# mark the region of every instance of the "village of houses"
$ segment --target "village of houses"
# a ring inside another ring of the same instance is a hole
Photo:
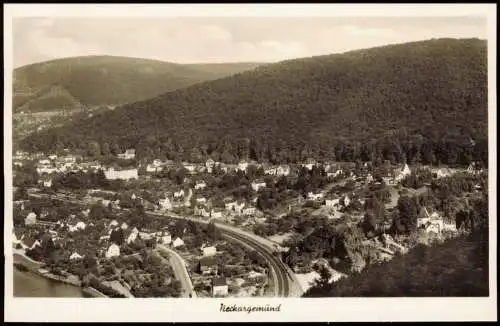
[[[59,262],[44,261],[43,273],[53,275],[58,269],[59,278],[73,284],[82,284],[90,272],[105,286],[126,297],[139,296],[182,296],[178,278],[185,277],[193,286],[198,297],[224,296],[266,296],[268,282],[266,265],[255,260],[243,247],[224,239],[211,237],[205,229],[185,227],[179,232],[176,221],[157,219],[143,221],[140,228],[131,224],[130,209],[123,206],[124,201],[138,202],[147,211],[182,215],[229,224],[250,232],[271,219],[279,219],[293,211],[304,210],[312,216],[323,216],[331,220],[349,223],[363,219],[364,190],[371,185],[384,184],[390,191],[391,197],[385,208],[394,209],[402,190],[401,182],[418,168],[406,164],[391,167],[384,176],[375,178],[371,166],[365,163],[360,167],[353,163],[321,163],[311,160],[299,165],[271,165],[244,161],[231,165],[209,159],[202,163],[163,161],[159,159],[137,163],[134,149],[128,149],[117,159],[134,162],[135,166],[121,167],[117,165],[105,166],[97,161],[89,161],[68,152],[62,155],[31,154],[17,151],[13,158],[14,174],[30,162],[35,163],[39,183],[28,190],[38,194],[53,193],[54,180],[59,175],[102,170],[107,180],[118,181],[127,186],[120,191],[105,189],[84,189],[83,201],[85,206],[68,204],[71,214],[65,216],[49,205],[38,211],[32,209],[32,197],[15,201],[15,210],[20,215],[14,227],[13,244],[17,253],[24,254],[46,247],[48,242],[65,253]],[[263,208],[261,194],[274,187],[280,178],[295,180],[302,171],[320,170],[327,182],[322,188],[301,193],[291,192],[281,202],[269,209]],[[440,211],[425,209],[418,219],[418,227],[425,232],[439,234],[444,230],[456,232],[455,224],[444,219]],[[479,175],[484,172],[472,164],[466,169],[443,167],[417,167],[431,171],[437,180],[459,174]],[[221,181],[225,175],[240,176],[251,175],[251,179],[236,185],[238,192]],[[318,275],[314,270],[296,274],[305,290]],[[183,170],[181,183],[157,176],[172,170]],[[280,246],[284,244],[288,233],[262,235]],[[174,253],[180,254],[185,270],[179,271],[172,267]],[[96,203],[103,208],[102,218],[96,220],[93,216]],[[393,245],[408,250],[391,238]],[[346,183],[353,185],[347,191],[342,190]],[[36,257],[28,255],[26,259],[43,258],[43,254]],[[146,260],[157,267],[144,266]],[[56,194],[63,193],[65,189],[56,189]],[[357,206],[362,208],[353,210],[347,208]],[[161,273],[161,282],[155,273]],[[51,269],[46,266],[58,266]]]

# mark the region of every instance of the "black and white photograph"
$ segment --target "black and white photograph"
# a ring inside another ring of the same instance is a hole
[[[205,14],[185,14],[192,5],[130,5],[31,5],[10,5],[5,27],[4,93],[5,263],[6,300],[38,303],[40,299],[100,307],[124,305],[120,314],[154,298],[156,308],[165,299],[164,309],[193,319],[198,307],[215,318],[275,320],[307,309],[304,302],[321,302],[323,314],[345,302],[360,302],[349,318],[356,319],[371,299],[391,299],[390,307],[404,301],[442,299],[447,304],[422,304],[422,309],[449,309],[449,318],[469,311],[452,312],[454,299],[483,300],[483,312],[470,310],[471,315],[496,319],[496,303],[496,96],[496,45],[495,6],[487,5],[439,10],[438,5],[423,5],[417,16],[410,5],[399,5],[401,15],[353,6],[350,14],[330,8],[331,15],[307,15],[307,10],[278,12],[281,5],[259,5],[260,10],[230,5],[205,5]],[[65,307],[51,314],[66,314]]]

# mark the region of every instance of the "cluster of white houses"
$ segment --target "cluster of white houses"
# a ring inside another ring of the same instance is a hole
[[[13,158],[13,164],[19,166],[23,166],[23,160],[31,159],[38,159],[37,166],[38,173],[42,175],[62,172],[75,171],[84,171],[104,169],[106,178],[112,180],[122,180],[139,179],[139,173],[138,168],[143,166],[126,168],[110,167],[104,167],[98,161],[87,162],[83,162],[81,157],[70,154],[68,150],[64,150],[68,153],[60,157],[54,154],[48,156],[41,153],[29,154],[21,151],[17,151]],[[217,166],[222,172],[237,171],[247,172],[250,166],[263,170],[265,175],[276,176],[287,176],[291,174],[293,168],[289,165],[275,165],[263,164],[256,162],[250,162],[243,160],[238,163],[232,165],[214,161],[210,158],[203,163],[180,162],[180,164],[189,174],[206,173],[212,173]],[[308,159],[305,163],[299,164],[297,168],[304,168],[311,170],[315,167],[319,168],[326,172],[328,177],[336,177],[344,173],[344,168],[348,168],[353,167],[354,163],[319,163],[312,159]],[[439,178],[450,176],[457,172],[467,172],[475,174],[483,172],[477,163],[472,163],[466,170],[462,169],[454,169],[446,167],[428,168]],[[412,173],[407,163],[402,166],[392,170],[383,180],[388,184],[396,184]],[[155,159],[150,163],[146,164],[145,169],[146,173],[153,173],[174,168],[180,166],[170,160],[163,161],[159,159]],[[136,153],[135,149],[126,149],[124,153],[118,154],[118,158],[125,160],[132,160],[136,158]],[[252,188],[257,191],[265,186],[265,182],[258,180],[252,183]],[[196,187],[204,187],[201,184]]]
[[[130,229],[125,222],[120,223],[113,219],[106,227],[106,233],[100,236],[99,240],[106,249],[103,251],[105,258],[110,258],[120,256],[120,247],[111,240],[113,232],[120,230],[123,234],[125,243],[130,244],[139,239],[146,240],[152,240],[156,243],[172,246],[174,248],[178,248],[184,246],[184,241],[179,237],[172,239],[171,235],[166,228],[159,231],[148,231],[146,230],[140,231],[136,228]],[[87,224],[83,219],[78,219],[75,215],[71,215],[66,219],[55,222],[47,222],[38,219],[36,212],[29,212],[25,218],[25,225],[29,231],[31,227],[43,225],[47,228],[46,236],[50,237],[52,241],[65,241],[61,236],[63,234],[71,238],[69,234],[86,230],[88,228],[92,228],[96,225],[92,222]],[[42,239],[37,239],[31,240],[31,237],[14,232],[13,237],[13,243],[14,247],[20,244],[23,249],[32,249],[37,246],[41,246],[43,242]],[[206,256],[215,254],[214,248],[210,247],[201,248]],[[70,260],[84,258],[78,251],[74,251],[70,256]],[[82,216],[87,216],[86,212],[82,212]]]

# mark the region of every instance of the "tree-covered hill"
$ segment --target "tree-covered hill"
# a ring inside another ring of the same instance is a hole
[[[40,92],[55,85],[62,87],[79,102],[84,105],[113,105],[134,102],[157,96],[166,92],[192,85],[199,82],[225,77],[232,74],[254,68],[259,64],[253,63],[206,65],[202,64],[192,65],[183,65],[153,60],[111,56],[86,56],[52,60],[50,61],[23,66],[14,70],[13,101],[14,111],[41,111],[40,107],[35,103],[28,103],[39,98]],[[56,106],[52,110],[60,108],[55,101]]]
[[[472,159],[481,159],[487,163],[487,55],[486,41],[477,39],[437,39],[361,50],[344,53],[291,60],[260,66],[255,69],[224,78],[195,85],[147,100],[126,105],[121,109],[95,116],[91,119],[76,121],[68,126],[33,135],[23,143],[27,149],[52,149],[56,145],[84,149],[93,141],[103,147],[106,143],[112,148],[136,147],[140,156],[211,155],[219,159],[232,160],[249,157],[253,159],[277,161],[297,161],[306,157],[333,158],[344,161],[389,159],[395,161],[434,163],[466,163]]]
[[[395,257],[389,262],[369,267],[359,273],[340,280],[334,283],[321,282],[307,291],[303,296],[308,297],[432,297],[452,296],[463,297],[489,295],[488,229],[481,229],[467,236],[463,236],[445,241],[444,243],[431,246],[420,245],[411,250],[408,254]]]
[[[69,111],[75,110],[81,108],[82,104],[65,89],[58,85],[52,85],[39,90],[36,95],[26,99],[23,104],[18,106],[18,111],[35,113],[35,112],[60,111],[66,110]]]

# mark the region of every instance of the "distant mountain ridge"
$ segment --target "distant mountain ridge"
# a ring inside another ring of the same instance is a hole
[[[345,53],[290,60],[269,64],[224,78],[200,83],[150,99],[126,105],[121,109],[95,116],[87,121],[78,121],[67,127],[47,131],[33,136],[24,143],[27,148],[43,148],[58,141],[67,146],[81,148],[82,143],[112,144],[122,148],[135,147],[140,155],[188,155],[191,151],[230,160],[249,157],[253,159],[285,162],[301,160],[306,157],[333,158],[346,161],[383,159],[435,163],[465,163],[474,158],[487,160],[487,41],[476,39],[436,39],[353,51]],[[471,137],[477,144],[473,149],[469,146]]]
[[[25,111],[59,110],[67,101],[61,99],[60,104],[55,98],[51,103],[53,107],[39,107],[37,98],[44,89],[56,86],[64,89],[81,105],[118,105],[151,98],[163,93],[192,85],[199,82],[221,78],[236,73],[255,68],[259,63],[224,64],[216,65],[214,70],[208,65],[201,64],[191,65],[184,65],[154,60],[112,56],[85,56],[51,60],[19,67],[14,70],[13,97],[13,104],[14,112]]]

